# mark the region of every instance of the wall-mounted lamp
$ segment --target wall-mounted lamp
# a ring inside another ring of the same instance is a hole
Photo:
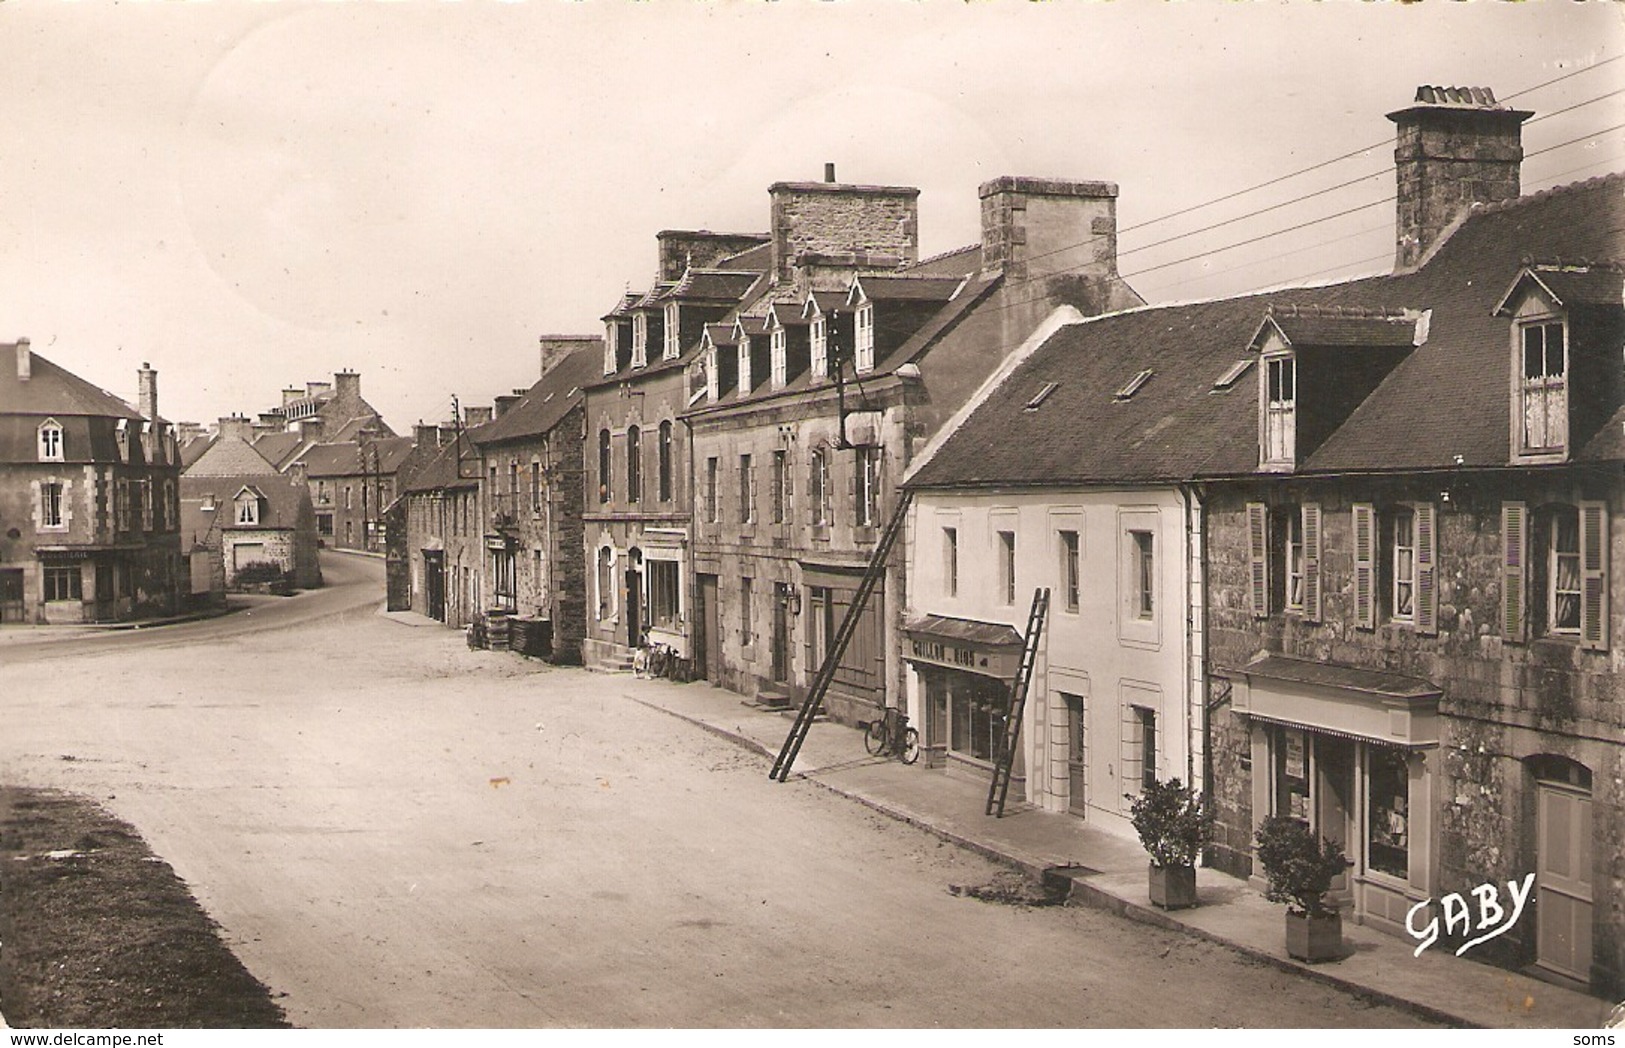
[[[784,602],[789,614],[795,616],[799,616],[801,609],[801,600],[799,588],[791,587],[786,590],[786,594]]]

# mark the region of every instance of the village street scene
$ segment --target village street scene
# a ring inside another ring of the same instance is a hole
[[[913,11],[873,6],[463,10],[406,4],[391,12],[320,5],[180,11],[0,10],[42,48],[0,75],[37,105],[0,123],[36,160],[0,174],[0,220],[38,261],[0,266],[15,317],[0,335],[0,1024],[20,1028],[1580,1028],[1621,1025],[1625,978],[1625,19],[1609,7],[1408,13],[1397,4],[1255,14],[1230,7]],[[906,34],[933,62],[719,116],[720,84],[659,88],[696,48],[737,42],[742,70],[783,72],[745,43],[797,31],[786,53],[841,77]],[[48,78],[118,32],[184,58],[160,70],[84,63],[85,85]],[[1284,43],[1298,29],[1339,27],[1348,43],[1285,58],[1272,85],[1232,79],[1263,55],[1258,28]],[[1180,71],[1134,90],[1133,50],[1164,47]],[[982,51],[1019,64],[1000,85],[952,82]],[[1106,90],[1100,128],[1038,134]],[[629,132],[655,110],[642,166],[599,117]],[[87,91],[99,100],[64,136],[50,119]],[[1079,69],[1021,64],[1032,48]],[[465,80],[427,68],[455,53]],[[759,116],[746,142],[718,133]]]

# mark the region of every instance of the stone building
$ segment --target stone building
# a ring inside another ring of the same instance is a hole
[[[551,660],[578,664],[587,617],[585,564],[581,555],[583,540],[585,415],[583,387],[601,375],[602,340],[595,336],[545,336],[542,340],[541,379],[513,399],[499,397],[493,421],[472,433],[481,461],[486,554],[483,566],[489,605],[517,616],[542,620],[551,639]]]
[[[1239,876],[1254,876],[1252,834],[1267,814],[1298,818],[1343,846],[1353,863],[1334,894],[1354,919],[1397,934],[1438,914],[1440,896],[1535,877],[1520,923],[1467,956],[1535,970],[1601,993],[1618,993],[1625,964],[1625,799],[1625,660],[1616,636],[1625,590],[1611,568],[1625,552],[1625,391],[1618,358],[1625,340],[1625,176],[1613,175],[1520,198],[1515,128],[1527,115],[1498,106],[1488,91],[1422,88],[1414,105],[1390,115],[1399,126],[1396,270],[1391,275],[1120,313],[1067,326],[1009,369],[924,458],[914,552],[922,610],[953,614],[943,578],[947,528],[1013,533],[1013,567],[1070,587],[1071,531],[1087,564],[1097,515],[1106,515],[1105,570],[1080,570],[1079,605],[1111,610],[1101,627],[1123,635],[1139,609],[1128,517],[1154,505],[1180,520],[1175,547],[1145,577],[1161,585],[1165,564],[1182,574],[1181,613],[1138,658],[1172,642],[1189,658],[1177,727],[1190,737],[1143,748],[1141,761],[1198,782],[1215,797],[1222,835],[1208,862]],[[1088,795],[1101,760],[1126,766],[1135,755],[1112,726],[1132,724],[1126,713],[1097,720],[1087,703],[1134,711],[1123,689],[1145,678],[1111,669],[1112,638],[1069,646],[1069,687],[1056,687],[1064,613],[1030,693],[1022,749],[1033,799],[1094,815]],[[1006,507],[1013,525],[955,524]],[[1034,507],[1018,504],[1021,480],[1048,487]],[[1094,512],[1085,499],[1125,489]],[[1458,922],[1445,941],[1466,944]]]
[[[421,450],[436,445],[420,467],[412,471],[387,516],[400,522],[400,527],[391,527],[386,537],[388,562],[404,567],[407,608],[462,629],[487,609],[484,595],[485,531],[480,499],[481,462],[471,429],[453,425],[440,427],[417,427],[415,444]],[[390,606],[400,611],[397,595],[392,591]]]
[[[34,353],[27,338],[0,347],[7,365],[0,368],[0,622],[63,623],[116,621],[174,613],[183,601],[186,575],[181,550],[179,500],[179,448],[171,425],[157,414],[157,372],[144,364],[138,374],[139,410]]]
[[[630,667],[633,650],[649,639],[668,645],[686,659],[693,658],[695,597],[691,592],[690,524],[692,504],[688,438],[678,417],[692,401],[689,372],[706,325],[720,320],[751,287],[763,282],[772,257],[768,236],[668,230],[657,235],[658,261],[654,288],[645,294],[627,294],[604,319],[606,330],[600,375],[585,387],[585,493],[583,549],[587,575],[587,624],[582,649],[585,661],[604,667]]]
[[[387,544],[384,509],[395,500],[398,470],[415,447],[412,437],[378,436],[349,441],[319,442],[307,446],[287,465],[287,471],[306,485],[316,516],[317,532],[324,545],[334,548],[382,553]],[[263,436],[253,444],[257,448],[270,440]]]
[[[192,558],[192,597],[202,599],[255,584],[279,583],[296,588],[312,588],[322,584],[315,513],[305,486],[280,472],[249,443],[246,420],[222,419],[220,437],[181,477],[182,542]]]
[[[708,678],[768,703],[798,701],[806,692],[849,606],[896,501],[897,483],[919,449],[1055,306],[1071,301],[1090,314],[1141,303],[1115,273],[1115,185],[1004,177],[983,185],[983,242],[918,263],[912,189],[819,183],[782,183],[773,187],[774,278],[740,301],[728,327],[708,330],[695,370],[695,403],[682,417],[692,432],[695,478],[694,553],[701,645]],[[907,596],[905,556],[897,555],[866,607],[825,699],[824,710],[847,724],[870,720],[883,705],[900,705],[907,680],[900,654]],[[946,753],[942,735],[933,757]]]

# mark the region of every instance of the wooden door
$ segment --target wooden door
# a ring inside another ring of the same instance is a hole
[[[1545,782],[1537,782],[1537,866],[1536,887],[1537,963],[1543,968],[1585,982],[1589,981],[1592,952],[1593,891],[1592,886],[1592,798],[1588,793]]]
[[[425,575],[427,606],[427,612],[430,617],[444,622],[446,617],[443,563],[440,557],[425,555]]]
[[[705,678],[713,682],[720,680],[720,663],[722,644],[718,590],[718,579],[716,575],[700,574],[698,578],[702,640],[702,651],[696,662]]]
[[[1086,717],[1085,702],[1082,696],[1062,692],[1068,715],[1067,722],[1068,752],[1067,760],[1069,787],[1068,811],[1074,815],[1085,816],[1087,808]]]

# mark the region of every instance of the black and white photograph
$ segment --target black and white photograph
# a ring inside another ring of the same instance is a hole
[[[1549,1044],[1608,1045],[1625,1024],[1625,3],[1140,0],[0,0],[0,1034],[12,1044],[231,1044],[263,1029],[345,1045],[375,1031],[637,1033],[854,1031],[876,1037],[1008,1030],[1541,1031]]]

